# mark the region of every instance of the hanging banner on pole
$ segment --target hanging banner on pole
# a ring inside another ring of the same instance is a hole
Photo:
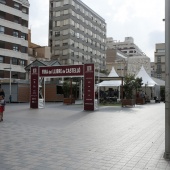
[[[39,91],[39,68],[37,67],[31,67],[31,81],[30,96],[30,108],[34,108],[34,109],[38,108]]]
[[[94,99],[95,95],[94,94],[94,64],[85,64],[84,67],[84,110],[89,111],[93,111],[94,109]]]

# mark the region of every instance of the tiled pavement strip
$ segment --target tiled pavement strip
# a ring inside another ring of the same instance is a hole
[[[165,103],[138,105],[132,108],[122,108],[118,106],[112,107],[105,106],[94,112],[83,112],[83,105],[64,105],[61,103],[47,103],[45,109],[36,109],[38,110],[29,109],[29,104],[7,104],[4,116],[4,122],[0,122],[0,170],[84,170],[140,170],[144,169],[153,170],[170,170],[170,162],[163,159],[165,148],[164,140],[165,136]]]

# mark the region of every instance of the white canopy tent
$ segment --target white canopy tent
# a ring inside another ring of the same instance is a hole
[[[140,78],[142,77],[142,81],[143,85],[142,86],[148,85],[146,86],[152,87],[158,84],[150,77],[146,71],[143,66],[142,66],[139,72],[138,73],[135,77],[136,79],[137,77]]]
[[[156,97],[160,98],[160,85],[159,85],[151,78],[146,71],[143,66],[142,66],[140,70],[136,76],[135,77],[135,78],[139,77],[137,78],[142,78],[142,81],[143,85],[141,86],[145,87],[145,92],[147,87],[151,87],[151,98]]]
[[[100,87],[115,87],[113,86],[119,87],[121,84],[121,80],[113,80],[115,81],[111,80],[107,80],[109,81],[103,81],[97,85]],[[114,68],[113,66],[112,69],[108,76],[109,77],[119,77]]]
[[[106,80],[104,81],[100,82],[102,83],[97,84],[98,88],[98,92],[100,88],[101,87],[119,87],[119,100],[120,98],[120,87],[122,83],[122,81],[120,80]],[[109,77],[119,77],[114,68],[113,66],[112,69],[108,76]]]

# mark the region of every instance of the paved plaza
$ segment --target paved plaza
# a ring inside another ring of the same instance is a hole
[[[46,103],[45,109],[30,109],[28,104],[19,104],[7,104],[4,116],[4,121],[0,123],[0,170],[121,170],[170,170],[170,162],[166,161],[163,157],[165,145],[165,103],[157,103],[142,105],[136,105],[135,107],[123,108],[119,106],[102,106],[99,110],[92,112],[84,112],[82,104],[70,105],[64,105],[61,103]]]

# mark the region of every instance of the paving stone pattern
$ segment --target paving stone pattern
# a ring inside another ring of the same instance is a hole
[[[82,105],[64,105],[61,103],[46,103],[45,109],[29,109],[29,104],[7,104],[4,116],[4,121],[0,123],[0,170],[121,170],[170,170],[170,162],[165,160],[163,156],[165,149],[165,104],[161,103],[141,105],[137,105],[131,108],[122,108],[118,106],[112,107],[105,106],[94,112],[85,112]]]

